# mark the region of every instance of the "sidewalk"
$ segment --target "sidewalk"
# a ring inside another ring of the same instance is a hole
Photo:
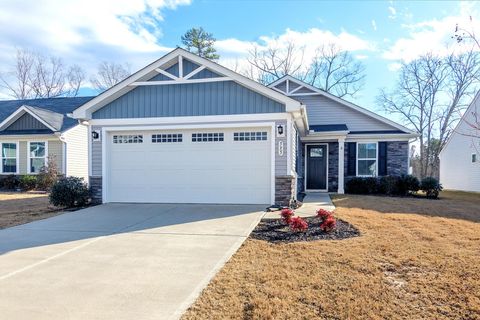
[[[302,217],[308,217],[315,216],[318,209],[322,208],[326,210],[333,211],[335,207],[332,202],[328,193],[307,193],[303,201],[303,206],[295,210],[295,215]],[[279,211],[275,211],[273,212],[268,212],[264,215],[263,219],[271,219],[280,218]]]

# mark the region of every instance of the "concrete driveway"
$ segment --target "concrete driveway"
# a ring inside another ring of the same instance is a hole
[[[124,204],[107,204],[61,215],[0,231],[0,312],[3,319],[174,319],[180,317],[214,275],[239,247],[263,215],[264,206],[232,205]]]

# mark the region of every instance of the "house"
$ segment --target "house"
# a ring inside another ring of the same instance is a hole
[[[55,161],[61,173],[65,175],[82,177],[88,180],[88,130],[85,125],[81,125],[78,121],[66,116],[70,112],[89,101],[92,97],[77,97],[75,98],[54,98],[23,100],[0,101],[0,138],[1,156],[0,179],[12,174],[17,175],[37,174],[47,163],[49,156]]]
[[[478,92],[444,146],[440,153],[440,181],[445,189],[480,192],[480,130],[478,126],[480,122],[480,92]]]
[[[408,173],[409,141],[417,134],[398,124],[369,111],[288,76],[266,87],[211,61],[177,48],[76,109],[70,116],[89,126],[89,179],[95,198],[104,202],[134,202],[288,204],[301,191],[326,191],[343,193],[345,180],[353,176],[399,175]]]

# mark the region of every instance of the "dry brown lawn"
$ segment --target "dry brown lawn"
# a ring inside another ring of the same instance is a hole
[[[284,244],[275,244],[249,239],[211,282],[193,306],[188,310],[182,319],[480,319],[480,195],[454,192],[443,192],[441,200],[342,195],[335,196],[336,216],[356,225],[362,233],[360,237],[343,240],[323,240],[311,242]]]
[[[23,193],[15,192],[0,192],[0,229],[1,229],[30,222],[35,220],[44,219],[61,213],[58,208],[53,207],[49,205],[48,196],[45,194]]]

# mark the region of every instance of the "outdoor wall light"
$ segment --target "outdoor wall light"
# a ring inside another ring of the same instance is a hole
[[[277,136],[280,137],[284,136],[285,130],[283,125],[278,125],[277,128]]]

